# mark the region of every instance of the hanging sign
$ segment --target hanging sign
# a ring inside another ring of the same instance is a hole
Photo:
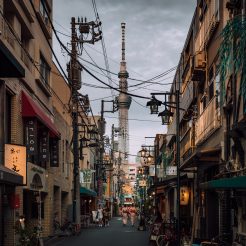
[[[81,170],[80,173],[80,183],[91,183],[92,181],[92,174],[93,170],[89,169],[84,169],[86,170]]]
[[[36,119],[28,119],[25,124],[26,132],[26,138],[27,154],[31,156],[35,156],[37,153],[37,123]]]
[[[51,138],[50,141],[50,167],[59,167],[59,140],[55,138]]]
[[[145,187],[146,185],[146,180],[139,180],[139,186],[141,187]]]
[[[177,167],[175,166],[167,166],[166,169],[166,175],[168,176],[172,176],[177,175]]]
[[[49,150],[48,152],[49,142],[48,131],[43,129],[41,133],[40,142],[40,162],[47,162],[49,158]]]
[[[149,168],[149,176],[155,176],[155,165],[150,165]]]
[[[5,144],[5,166],[10,169],[14,171],[20,175],[23,176],[23,184],[26,184],[27,166],[26,153],[27,151],[25,146],[15,145],[9,144]]]

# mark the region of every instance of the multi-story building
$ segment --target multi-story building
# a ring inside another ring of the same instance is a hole
[[[72,203],[72,156],[70,144],[72,138],[71,119],[69,108],[70,88],[53,63],[51,47],[52,39],[52,33],[50,21],[52,17],[52,0],[42,1],[30,1],[0,0],[0,92],[1,96],[0,111],[1,118],[0,125],[0,161],[1,167],[0,196],[0,245],[13,245],[19,240],[14,228],[20,217],[24,215],[26,227],[42,226],[42,238],[54,233],[53,222],[55,218],[61,223],[70,215],[69,211]],[[26,162],[23,152],[26,147]]]
[[[193,238],[210,238],[220,235],[225,240],[230,242],[237,232],[243,237],[246,229],[246,222],[242,212],[245,208],[245,177],[243,172],[245,163],[245,77],[245,64],[241,61],[245,60],[245,52],[241,53],[244,41],[245,29],[239,27],[245,26],[245,1],[210,0],[199,0],[194,14],[180,59],[171,90],[174,94],[177,86],[181,93],[180,99],[181,103],[180,119],[181,175],[188,173],[193,173],[192,182],[185,182],[189,191],[191,201],[186,206],[192,202],[192,207],[190,211],[191,231]],[[175,140],[176,128],[175,116],[176,110],[172,109],[174,113],[173,120],[167,131],[167,145],[171,154],[176,151]],[[174,157],[168,165],[176,165]],[[175,96],[170,96],[170,101],[175,101]],[[181,222],[186,214],[181,214]]]

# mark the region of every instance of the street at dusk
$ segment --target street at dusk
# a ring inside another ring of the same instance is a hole
[[[126,226],[128,227],[123,227],[120,218],[114,218],[110,223],[109,227],[102,228],[92,227],[88,229],[83,230],[79,236],[75,236],[72,238],[55,239],[46,245],[60,246],[64,246],[68,245],[79,246],[82,244],[88,246],[97,246],[98,244],[103,245],[132,246],[139,245],[144,246],[148,246],[148,232],[144,231],[144,232],[136,230],[136,227]]]
[[[246,49],[246,0],[39,0],[0,0],[0,246],[98,246],[246,246]]]

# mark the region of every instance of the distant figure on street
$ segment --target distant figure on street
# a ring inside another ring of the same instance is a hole
[[[99,205],[97,212],[97,216],[99,227],[102,227],[103,225],[103,208],[102,210],[101,205]]]
[[[125,203],[124,206],[122,209],[122,218],[123,226],[126,226],[127,225],[128,217],[128,209]]]
[[[134,205],[133,203],[129,210],[130,218],[132,227],[134,227],[136,217],[137,213],[137,211]]]
[[[110,217],[109,214],[110,216],[110,211],[107,205],[103,210],[103,220],[105,228],[107,226],[109,226],[109,221]]]

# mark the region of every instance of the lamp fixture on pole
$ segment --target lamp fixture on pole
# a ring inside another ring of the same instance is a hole
[[[151,114],[158,114],[158,107],[161,106],[162,102],[156,99],[154,95],[151,100],[148,102],[147,102],[146,106],[149,107],[150,107]]]
[[[171,123],[170,118],[175,114],[166,108],[168,107],[177,109],[176,110],[176,155],[177,177],[177,202],[176,211],[177,223],[176,227],[177,241],[177,245],[180,245],[181,240],[180,219],[180,133],[179,124],[180,118],[179,114],[180,110],[185,110],[181,108],[180,107],[180,91],[178,87],[179,86],[177,86],[174,93],[170,92],[160,93],[151,93],[152,97],[151,101],[147,103],[147,106],[150,106],[151,114],[153,114],[153,109],[155,109],[154,112],[158,112],[158,106],[160,106],[160,100],[159,102],[155,97],[155,95],[164,95],[165,97],[165,101],[161,102],[165,107],[164,111],[158,114],[160,115],[157,115],[162,117],[162,125],[166,125]],[[166,96],[168,95],[168,96],[173,95],[175,96],[175,102],[167,102]]]

